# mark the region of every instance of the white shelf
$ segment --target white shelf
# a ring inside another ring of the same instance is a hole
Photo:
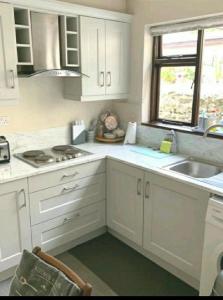
[[[72,64],[68,64],[67,67],[77,68],[81,65]]]
[[[78,32],[74,31],[66,31],[67,34],[76,35],[78,35]]]
[[[79,23],[78,17],[65,16],[61,16],[60,19],[61,40],[62,44],[62,61],[63,67],[78,67],[80,66],[79,59]]]
[[[23,25],[15,24],[15,28],[18,29],[29,29],[30,27],[26,25]]]
[[[19,66],[24,65],[32,65],[33,63],[32,39],[31,34],[31,30],[30,13],[29,9],[26,9],[14,7],[15,29],[16,35],[17,59],[17,63]]]
[[[76,48],[67,48],[67,51],[71,51],[78,52],[80,50]]]
[[[16,47],[19,48],[30,48],[30,45],[28,44],[17,44]]]

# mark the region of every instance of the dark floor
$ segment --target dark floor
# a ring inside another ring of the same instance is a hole
[[[198,296],[198,292],[171,274],[152,262],[109,234],[106,234],[79,246],[69,251],[69,253],[78,259],[102,280],[116,293],[121,296]]]

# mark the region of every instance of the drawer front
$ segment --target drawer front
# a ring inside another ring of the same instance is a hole
[[[31,222],[32,226],[49,220],[87,206],[100,201],[105,200],[105,174],[101,174],[99,175],[91,176],[86,178],[71,182],[44,190],[30,194],[30,202]]]
[[[105,201],[103,201],[87,207],[69,214],[67,214],[49,221],[32,227],[32,235],[33,247],[37,246],[41,247],[44,251],[48,251],[74,240],[82,236],[100,228],[105,226]]]
[[[29,192],[31,193],[51,187],[56,186],[79,179],[86,177],[91,176],[105,172],[105,162],[104,160],[100,160],[94,162],[78,165],[53,172],[51,172],[44,174],[39,175],[29,178]]]

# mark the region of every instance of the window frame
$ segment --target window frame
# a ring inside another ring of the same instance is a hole
[[[200,96],[201,84],[202,62],[203,53],[204,35],[204,30],[198,30],[197,47],[197,53],[192,55],[166,56],[162,56],[162,36],[157,36],[153,37],[152,63],[151,91],[150,112],[150,122],[155,123],[160,123],[181,126],[185,126],[192,127],[197,126],[199,117]],[[194,66],[195,68],[194,93],[193,97],[192,110],[191,122],[189,123],[184,122],[167,120],[159,118],[160,87],[161,77],[160,79],[161,68],[167,66],[172,66],[170,67],[181,66]]]

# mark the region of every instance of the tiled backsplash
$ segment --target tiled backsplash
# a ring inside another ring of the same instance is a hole
[[[12,154],[22,152],[29,150],[38,149],[42,149],[53,146],[63,144],[70,144],[71,138],[70,126],[65,127],[53,128],[34,132],[30,133],[23,133],[7,134],[6,136],[9,141]],[[210,138],[205,139],[201,136],[177,132],[177,138],[178,152],[182,154],[221,164],[223,165],[223,140]],[[166,130],[144,126],[139,125],[137,135],[137,143],[142,145],[159,147],[161,142],[164,138],[168,131]]]
[[[223,165],[223,140],[210,138],[205,138],[205,139],[201,136],[196,135],[177,132],[177,138],[178,152],[183,154],[208,161],[214,162]],[[137,135],[137,143],[148,146],[160,146],[161,141],[163,140],[168,131],[166,130],[144,126],[139,125]]]
[[[6,137],[10,144],[10,147],[12,154],[32,150],[38,149],[42,149],[55,146],[56,145],[70,144],[71,140],[70,132],[70,128],[68,126],[66,127],[52,128],[44,130],[26,133],[19,133],[7,134]]]

